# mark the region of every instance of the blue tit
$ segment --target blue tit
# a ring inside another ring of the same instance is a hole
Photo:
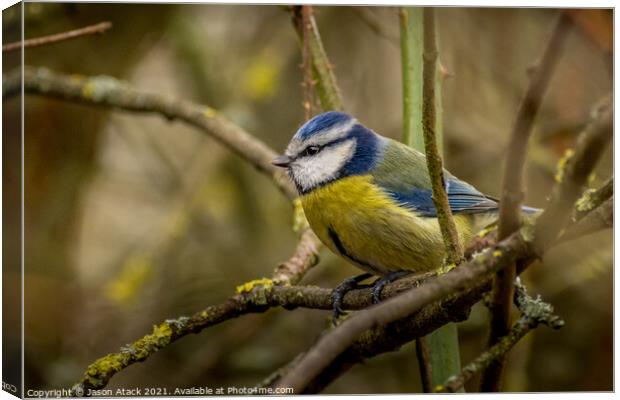
[[[333,111],[318,115],[307,122],[296,132],[283,155],[272,161],[274,165],[286,168],[298,191],[303,209],[310,226],[323,243],[332,251],[365,271],[378,276],[391,276],[398,271],[423,272],[435,270],[441,266],[445,255],[444,246],[432,197],[431,183],[428,175],[425,155],[401,143],[377,134],[347,114]],[[478,231],[497,220],[498,200],[483,194],[475,188],[444,170],[445,187],[461,242],[467,245]]]

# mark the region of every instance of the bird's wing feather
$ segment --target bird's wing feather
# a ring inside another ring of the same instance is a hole
[[[432,198],[432,192],[424,155],[397,142],[391,142],[385,147],[382,163],[372,173],[375,183],[381,187],[402,206],[414,210],[421,216],[436,217],[436,210]],[[449,204],[453,213],[459,213],[474,214],[497,210],[498,206],[497,200],[483,194],[469,184],[460,180],[444,170],[444,177]]]
[[[448,200],[452,213],[456,214],[461,213],[472,214],[498,210],[498,203],[494,200],[484,195],[478,191],[472,186],[452,176],[446,176],[446,181]],[[380,186],[389,193],[391,197],[397,201],[401,206],[415,210],[420,215],[430,217],[434,217],[437,215],[434,203],[432,199],[432,190],[414,187],[410,187],[408,191],[395,191],[394,188],[386,187],[379,183]]]

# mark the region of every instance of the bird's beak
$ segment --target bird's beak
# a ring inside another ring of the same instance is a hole
[[[290,157],[286,155],[281,155],[272,160],[272,164],[279,167],[287,168],[290,164],[292,161],[291,157]]]

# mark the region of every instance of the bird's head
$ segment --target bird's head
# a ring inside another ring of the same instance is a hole
[[[295,183],[300,194],[305,194],[316,188],[350,175],[364,174],[374,168],[383,148],[382,138],[371,130],[360,124],[355,118],[340,112],[330,111],[314,117],[308,121],[296,132],[283,155],[278,157],[272,161],[274,165],[288,169],[289,174]]]

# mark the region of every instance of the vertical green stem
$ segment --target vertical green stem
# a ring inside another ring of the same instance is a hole
[[[421,152],[425,152],[423,128],[423,80],[424,8],[408,8],[402,7],[399,12],[401,36],[401,54],[403,89],[403,142]],[[450,377],[460,372],[460,359],[457,326],[451,323],[440,328],[426,337],[430,366],[421,361],[420,366],[423,378],[429,371],[434,385],[443,383]],[[443,145],[443,131],[441,97],[441,77],[439,68],[435,68],[436,72],[435,99],[434,98],[436,116],[435,125],[435,135],[438,149],[442,153]],[[418,346],[420,352],[423,346]]]
[[[450,323],[441,327],[427,336],[427,340],[429,345],[433,381],[435,385],[439,385],[446,381],[451,377],[459,374],[461,369],[460,354],[458,338],[458,330],[455,323]],[[458,391],[464,392],[464,388]]]
[[[423,14],[423,8],[408,8],[404,7],[399,10],[401,39],[401,56],[403,91],[403,143],[419,151],[424,153],[424,141],[422,133],[422,107],[423,103],[422,92],[422,66],[423,26],[422,22]]]

